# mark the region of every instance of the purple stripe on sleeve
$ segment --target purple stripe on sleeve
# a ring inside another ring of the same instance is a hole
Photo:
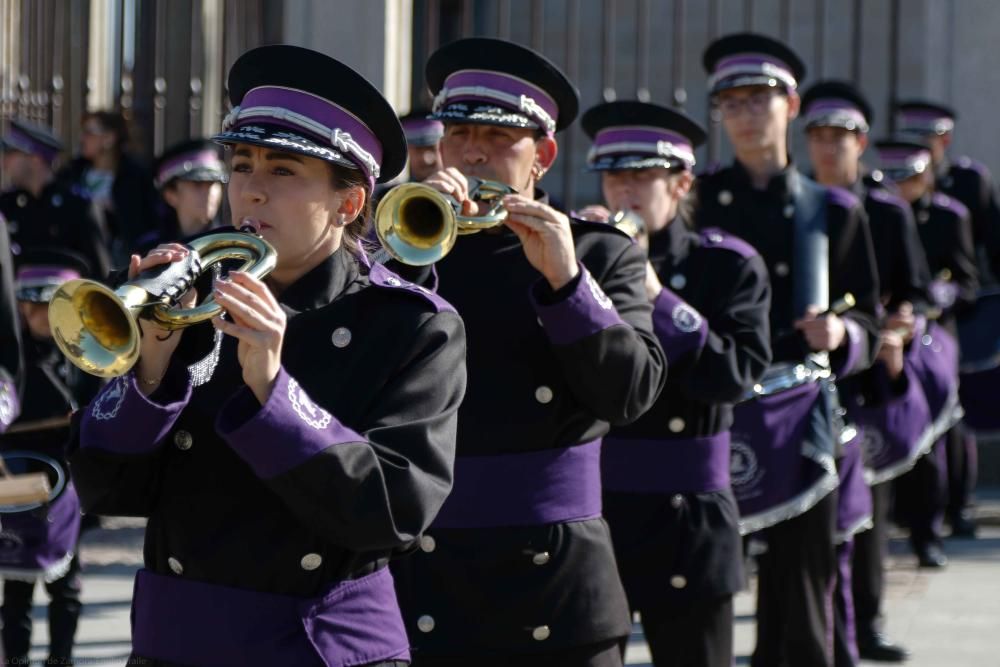
[[[224,405],[217,418],[216,429],[235,452],[249,464],[261,479],[273,478],[299,465],[328,448],[337,444],[366,442],[365,438],[342,424],[327,411],[312,401],[304,389],[282,367],[267,402],[261,407],[249,388],[243,387]]]
[[[667,356],[668,364],[677,362],[687,354],[701,349],[707,340],[709,329],[703,316],[669,289],[663,288],[654,302],[653,323],[654,330]]]
[[[535,298],[534,288],[531,290],[532,302],[550,341],[557,345],[568,345],[616,325],[624,325],[611,299],[606,295],[597,282],[584,266],[579,264],[580,274],[577,279],[577,286],[571,294],[557,303],[549,305],[539,303]]]
[[[81,424],[81,447],[99,449],[120,454],[144,454],[153,451],[168,433],[175,423],[191,397],[192,388],[185,368],[182,375],[166,378],[157,394],[167,399],[167,403],[159,403],[144,395],[140,390],[132,373],[117,378],[105,386],[86,409]]]

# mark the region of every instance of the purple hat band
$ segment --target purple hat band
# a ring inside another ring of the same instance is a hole
[[[470,101],[492,104],[506,108],[525,115],[534,121],[550,135],[555,132],[558,115],[558,105],[542,88],[522,79],[505,73],[482,70],[460,70],[449,75],[434,101],[433,109],[436,113],[453,102]]]
[[[32,266],[19,269],[16,274],[16,281],[23,286],[47,285],[54,284],[58,281],[59,283],[80,278],[79,272],[64,267],[56,266]]]
[[[38,156],[49,162],[53,162],[59,154],[60,149],[39,141],[29,134],[22,131],[15,125],[11,125],[8,134],[3,137],[3,143],[8,147],[18,151]]]
[[[865,133],[870,129],[863,112],[857,107],[846,100],[834,99],[825,99],[816,101],[808,106],[805,115],[807,127],[818,126],[825,126],[848,127],[848,123],[853,123],[853,127]]]
[[[382,144],[368,126],[344,108],[326,99],[300,90],[275,86],[261,86],[248,91],[239,105],[233,109],[223,122],[223,131],[256,121],[284,126],[295,131],[308,133],[332,148],[342,153],[373,179],[378,179],[383,153]]]
[[[954,119],[937,111],[925,110],[905,110],[898,114],[899,123],[901,132],[914,132],[944,134],[954,129]]]
[[[224,171],[224,165],[215,151],[211,150],[182,154],[168,161],[161,166],[157,174],[157,186],[161,187],[173,179],[186,173],[199,169],[211,170],[220,172]]]
[[[444,125],[441,121],[430,119],[409,119],[401,122],[408,145],[430,145],[438,142],[442,137],[444,133]]]
[[[877,150],[879,157],[881,168],[888,172],[893,171],[898,172],[903,171],[915,174],[924,173],[931,163],[931,153],[925,149],[908,149],[892,148],[890,149]]]
[[[709,88],[714,89],[717,84],[729,78],[751,75],[766,76],[778,80],[791,89],[797,88],[797,82],[788,64],[777,59],[760,54],[747,53],[738,54],[723,58],[718,61],[712,74],[709,78]]]
[[[696,163],[693,148],[689,139],[680,134],[656,127],[618,126],[603,129],[596,134],[592,148],[588,154],[588,162],[592,163],[599,158],[611,155],[635,155],[680,160],[690,167]]]

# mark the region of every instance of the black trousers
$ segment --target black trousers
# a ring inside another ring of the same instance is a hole
[[[53,664],[72,665],[72,650],[79,617],[82,605],[80,599],[81,590],[79,554],[77,553],[71,562],[69,570],[62,578],[44,585],[51,600],[48,605],[49,637],[49,659]],[[27,664],[31,644],[32,624],[31,611],[35,582],[5,580],[3,587],[3,603],[0,607],[0,617],[3,623],[2,634],[3,645],[7,664]]]
[[[835,490],[804,514],[767,529],[762,533],[767,543],[767,552],[758,557],[757,641],[751,662],[752,667],[833,667],[833,590],[837,568],[834,541],[837,505],[837,494]]]
[[[854,550],[852,566],[852,588],[854,603],[856,636],[863,643],[881,630],[881,606],[884,587],[885,562],[888,552],[888,514],[891,497],[891,487],[889,481],[871,487],[873,504],[872,529],[854,535]]]
[[[857,645],[855,629],[855,609],[852,590],[852,569],[851,564],[854,544],[853,538],[836,546],[838,569],[834,597],[834,667],[856,667],[860,659]]]
[[[733,653],[734,610],[732,595],[705,599],[699,598],[672,605],[661,605],[639,609],[646,640],[649,646],[654,667],[732,667],[734,658]]]
[[[170,663],[142,657],[132,654],[125,663],[125,667],[198,667],[195,665],[185,665],[177,663]],[[391,660],[377,663],[373,663],[360,667],[408,667],[409,663],[405,661],[399,661]]]
[[[933,445],[932,450],[918,460],[912,469],[895,480],[896,488],[896,515],[899,522],[909,528],[911,544],[916,547],[932,543],[939,544],[941,540],[941,530],[947,495],[946,460],[946,446],[943,438]]]
[[[948,492],[947,499],[947,516],[953,520],[961,515],[963,511],[972,506],[974,489],[976,484],[978,461],[977,443],[974,434],[960,422],[946,435]]]
[[[468,667],[472,665],[479,667],[624,667],[624,654],[627,638],[619,640],[610,640],[594,644],[570,648],[551,653],[524,654],[500,656],[481,655],[469,656],[427,656],[413,655],[412,667]]]

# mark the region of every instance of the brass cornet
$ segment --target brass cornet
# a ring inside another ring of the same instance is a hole
[[[405,264],[416,266],[431,264],[443,258],[453,247],[458,236],[475,233],[500,224],[506,219],[507,213],[502,206],[502,196],[516,192],[513,188],[497,182],[468,178],[470,199],[488,203],[491,207],[484,215],[472,217],[460,215],[460,203],[453,198],[421,183],[409,183],[398,186],[389,191],[378,204],[375,215],[376,234],[383,247],[392,257]]]
[[[140,282],[151,274],[145,273],[113,290],[98,282],[84,279],[70,280],[60,286],[51,299],[49,306],[49,317],[55,342],[69,361],[87,373],[106,378],[119,376],[129,371],[138,359],[140,350],[140,334],[137,318],[147,318],[168,329],[178,329],[209,320],[223,310],[210,297],[194,308],[177,308],[174,298],[156,296],[142,287]],[[200,262],[200,271],[204,272],[216,263],[226,260],[243,260],[239,269],[259,279],[271,272],[276,264],[276,252],[269,243],[250,231],[208,233],[185,244]]]

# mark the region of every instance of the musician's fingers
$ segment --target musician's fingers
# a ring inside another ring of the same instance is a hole
[[[225,334],[231,336],[252,346],[257,347],[261,347],[266,345],[266,334],[260,331],[232,322],[226,321],[221,316],[212,319],[213,325]]]
[[[284,312],[273,294],[263,281],[243,271],[234,271],[229,273],[232,283],[245,289],[256,296],[269,312],[274,315],[276,319],[283,319]]]
[[[231,294],[217,288],[215,292],[215,302],[228,312],[240,325],[271,334],[278,332],[278,324],[256,308],[242,301]]]
[[[216,292],[237,300],[241,305],[258,313],[266,320],[273,323],[278,323],[279,319],[275,314],[275,308],[264,297],[245,286],[234,281],[216,281]]]

